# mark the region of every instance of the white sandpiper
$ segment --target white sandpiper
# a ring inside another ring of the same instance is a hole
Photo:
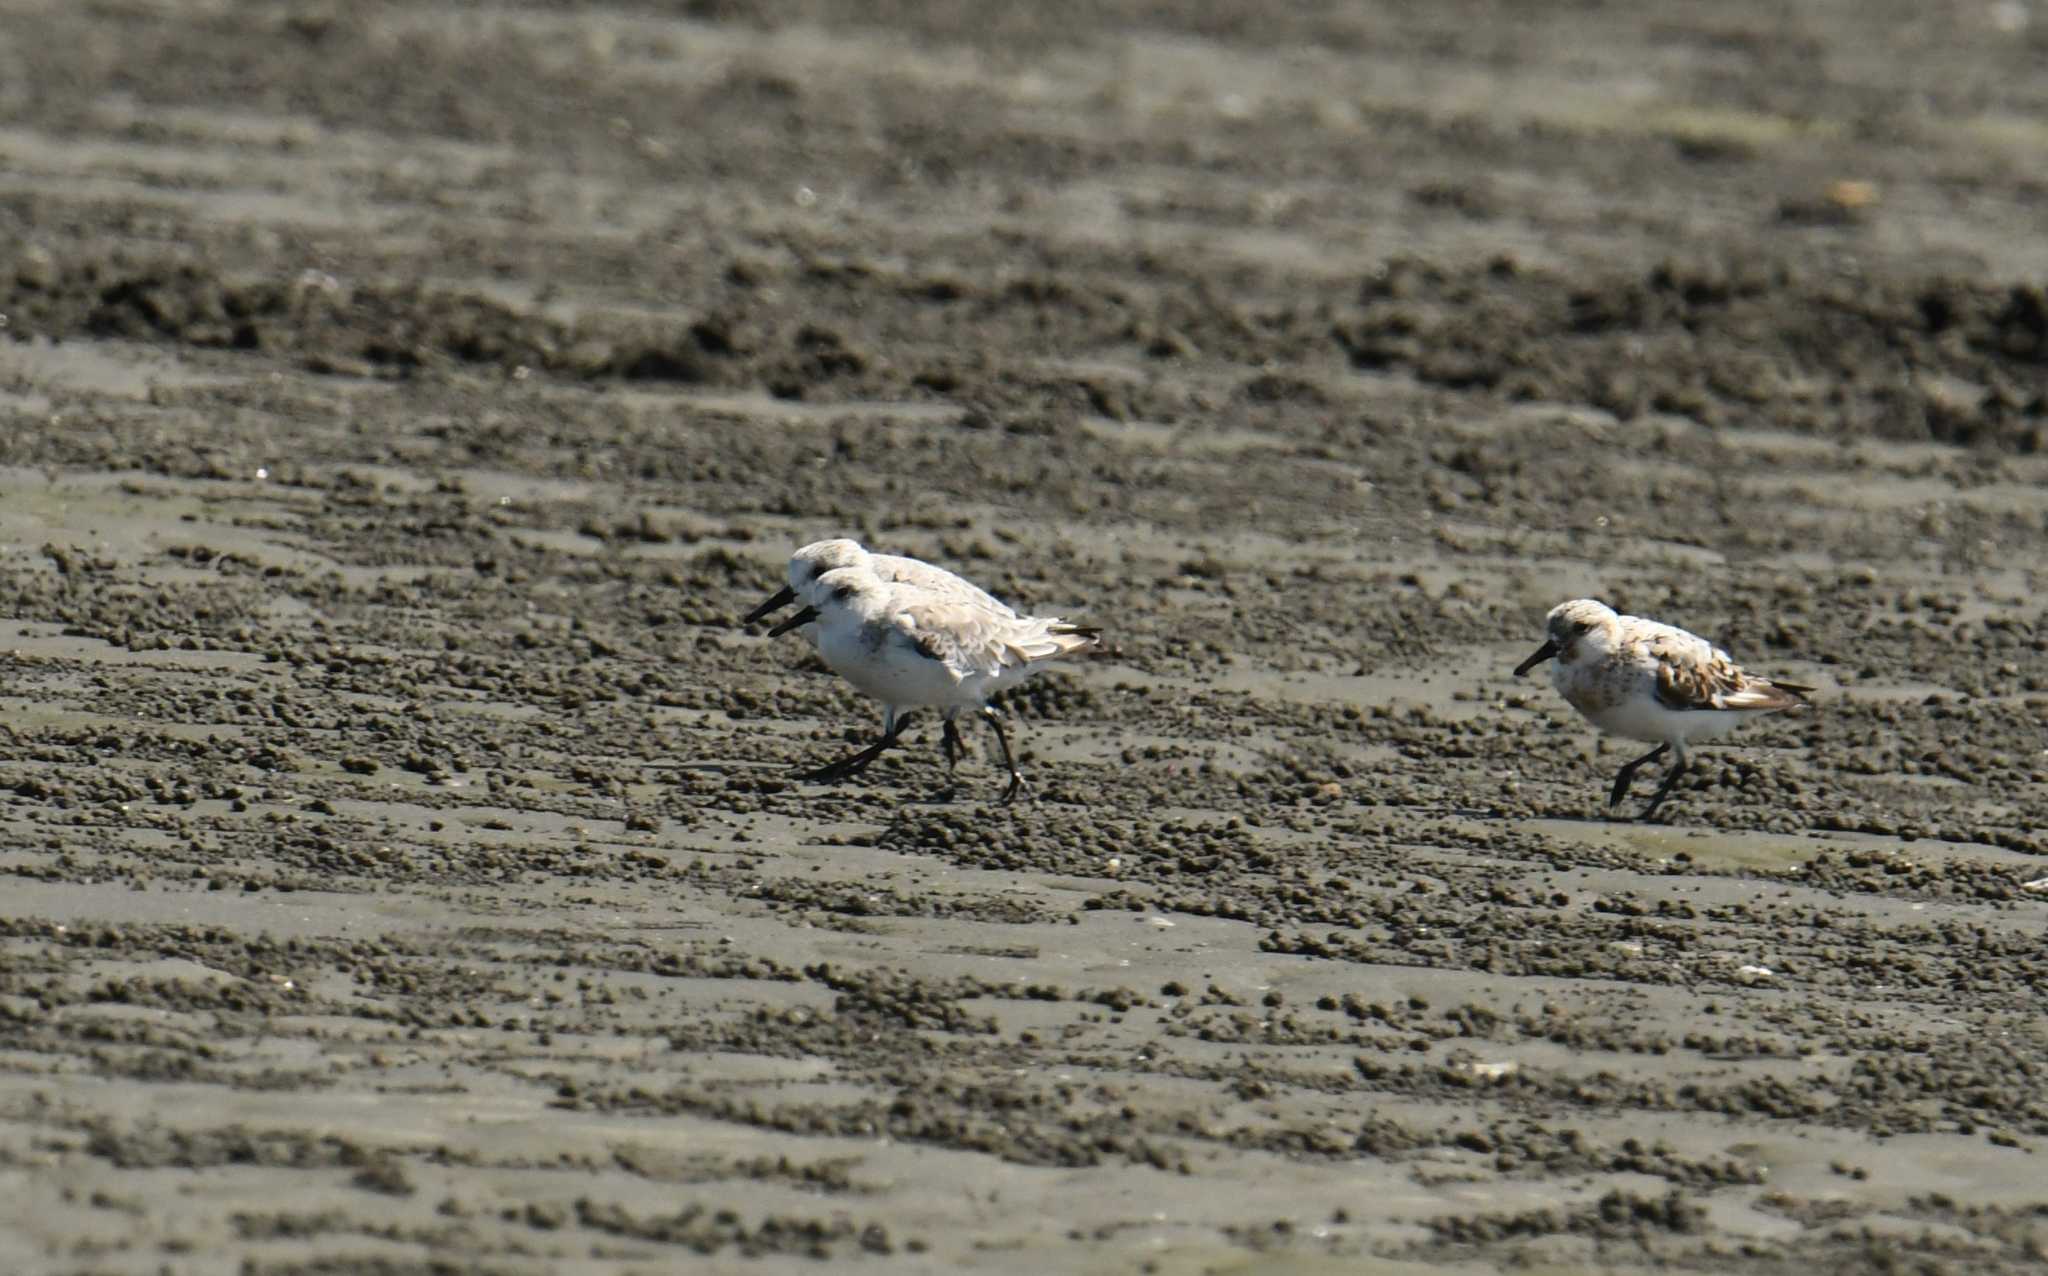
[[[1608,803],[1610,810],[1622,800],[1638,768],[1670,751],[1675,755],[1664,780],[1639,818],[1647,820],[1654,814],[1688,766],[1688,743],[1724,735],[1750,715],[1805,706],[1813,688],[1747,674],[1723,651],[1690,632],[1646,618],[1620,614],[1595,599],[1577,599],[1560,604],[1547,614],[1547,641],[1513,671],[1518,677],[1553,657],[1552,684],[1581,715],[1604,733],[1654,744],[1658,747],[1626,764],[1616,778]]]
[[[866,565],[830,569],[810,583],[811,603],[770,630],[771,638],[817,620],[818,653],[827,665],[884,707],[882,736],[871,747],[799,777],[825,783],[860,773],[898,738],[914,708],[938,708],[946,724],[949,768],[958,743],[953,720],[964,711],[978,712],[994,732],[1010,779],[1000,802],[1009,803],[1026,786],[990,697],[1034,674],[1048,662],[1097,645],[1101,631],[1054,618],[1021,616],[1004,607],[1000,611],[969,598],[882,579]]]
[[[840,537],[813,542],[794,551],[786,567],[787,584],[743,618],[742,624],[752,624],[796,600],[810,606],[817,601],[813,596],[816,580],[826,572],[842,568],[867,568],[884,582],[914,586],[952,600],[976,604],[1003,618],[1015,618],[1014,609],[954,572],[913,557],[869,551],[855,539]],[[942,744],[950,772],[964,747],[956,725],[950,715],[943,723]],[[815,648],[818,644],[817,625],[808,622],[794,628]],[[771,634],[789,632],[791,627],[779,625]]]

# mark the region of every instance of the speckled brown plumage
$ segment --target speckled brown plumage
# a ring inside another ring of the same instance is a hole
[[[1719,648],[1687,631],[1646,618],[1619,614],[1594,599],[1577,599],[1557,606],[1546,617],[1546,643],[1515,670],[1520,675],[1546,660],[1556,660],[1551,676],[1558,691],[1580,714],[1604,733],[1654,744],[1658,747],[1626,765],[1617,778],[1608,805],[1618,803],[1638,767],[1668,752],[1673,754],[1671,770],[1643,814],[1652,815],[1688,763],[1688,744],[1724,734],[1750,715],[1805,706],[1810,687],[1749,675]]]

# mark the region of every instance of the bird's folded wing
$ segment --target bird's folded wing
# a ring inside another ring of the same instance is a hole
[[[964,676],[973,674],[994,675],[1005,669],[1058,657],[1096,644],[1099,631],[1050,618],[1003,616],[977,604],[928,596],[898,608],[894,614],[896,625],[924,656],[945,662]]]
[[[924,600],[900,607],[891,615],[894,626],[922,655],[947,665],[963,676],[975,674],[992,675],[1025,659],[1013,650],[1006,639],[1014,624],[980,606],[928,597]]]
[[[1797,691],[1785,689],[1765,679],[1749,676],[1722,651],[1693,636],[1680,634],[1677,639],[1662,638],[1645,645],[1656,661],[1656,699],[1667,708],[1682,710],[1765,711],[1788,708],[1804,701]]]

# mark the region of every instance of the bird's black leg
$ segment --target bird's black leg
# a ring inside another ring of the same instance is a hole
[[[1020,792],[1026,791],[1026,782],[1015,762],[999,717],[994,709],[984,706],[981,712],[996,736],[1001,752],[1004,765],[1009,775],[1009,782],[999,804],[1010,804]]]
[[[1647,821],[1652,817],[1680,777],[1688,768],[1690,761],[1682,756],[1669,767],[1666,777],[1647,806],[1638,817],[1638,821]]]
[[[960,734],[953,719],[949,717],[944,720],[942,732],[942,744],[947,762],[949,774],[953,771],[964,748]]]
[[[797,779],[809,782],[829,783],[843,780],[861,772],[897,740],[911,715],[907,712],[900,715],[892,714],[882,737],[873,744],[848,757],[814,770],[799,773]]]
[[[1669,743],[1658,746],[1648,753],[1626,764],[1617,775],[1607,805],[1611,809],[1620,802],[1628,790],[1638,769],[1645,764],[1660,757],[1669,749]]]

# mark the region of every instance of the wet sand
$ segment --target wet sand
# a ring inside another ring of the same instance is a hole
[[[2026,6],[1293,5],[892,6],[888,23],[814,0],[611,6],[15,3],[0,54],[0,1124],[0,1254],[15,1273],[816,1271],[816,1258],[888,1272],[2024,1271],[2048,1260],[2048,958],[2048,616],[2048,242],[2038,233],[2048,82]],[[929,724],[853,784],[791,779],[868,738],[877,714],[794,641],[740,628],[796,544],[835,533],[943,562],[1020,605],[1103,625],[1108,646],[1011,696],[1007,708],[1037,800],[1004,809],[984,732],[950,778]],[[1706,753],[1653,826],[1604,819],[1606,786],[1635,746],[1597,741],[1540,679],[1511,678],[1554,601],[1584,593],[1709,634],[1750,667],[1819,687],[1817,712],[1762,720]]]

